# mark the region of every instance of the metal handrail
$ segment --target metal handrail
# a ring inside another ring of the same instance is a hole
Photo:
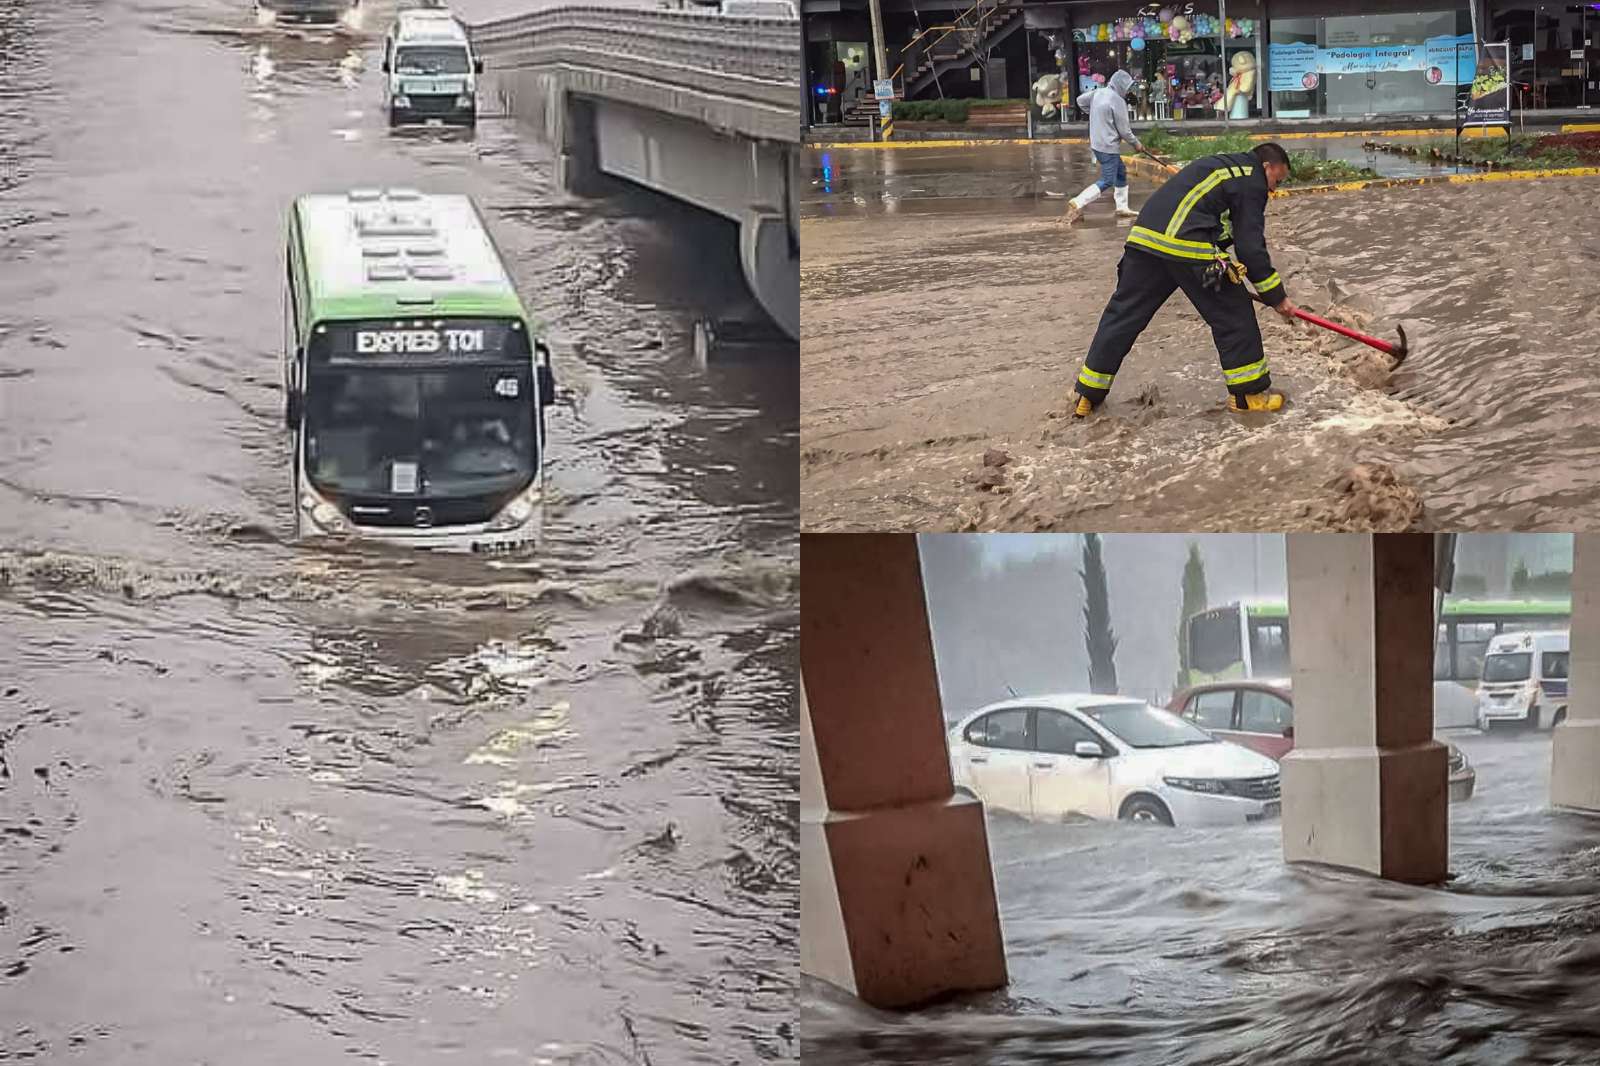
[[[898,78],[902,79],[906,64],[905,56],[924,36],[937,30],[943,30],[939,37],[920,51],[929,52],[951,34],[959,29],[966,29],[964,22],[968,16],[982,8],[987,7],[992,10],[997,10],[1004,5],[1004,0],[977,0],[974,4],[957,15],[951,24],[930,26],[920,30],[898,51],[901,58],[900,64],[890,75],[891,80]],[[982,27],[971,27],[977,29]]]

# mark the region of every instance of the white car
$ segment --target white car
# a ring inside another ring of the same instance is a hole
[[[1279,769],[1272,759],[1229,742],[1220,741],[1185,720],[1143,702],[1115,696],[1060,694],[993,703],[961,719],[948,735],[956,788],[994,807],[1036,820],[1058,820],[1072,816],[1164,823],[1169,825],[1244,824],[1280,814]]]

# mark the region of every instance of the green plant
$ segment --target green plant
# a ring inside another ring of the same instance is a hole
[[[1097,694],[1115,694],[1118,687],[1114,657],[1118,641],[1110,623],[1107,578],[1103,560],[1101,536],[1091,533],[1083,536],[1083,569],[1079,572],[1084,584],[1086,605],[1084,609],[1086,650],[1088,655],[1090,690]]]
[[[1179,671],[1176,688],[1187,686],[1190,667],[1189,648],[1187,636],[1187,622],[1190,617],[1206,609],[1208,605],[1208,597],[1204,562],[1196,542],[1190,541],[1187,559],[1182,572],[1180,614],[1178,626]]]

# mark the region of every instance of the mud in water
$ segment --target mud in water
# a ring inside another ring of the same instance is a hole
[[[1047,183],[1069,189],[1091,174],[1030,163],[1042,177],[1003,214],[968,195],[987,156],[972,148],[955,160],[942,148],[940,168],[964,175],[916,211],[812,207],[803,229],[802,516],[807,529],[1035,530],[1040,529],[1216,530],[1477,528],[1568,528],[1595,515],[1589,458],[1600,442],[1585,354],[1600,342],[1600,282],[1569,267],[1594,255],[1579,219],[1600,183],[1585,179],[1380,190],[1275,201],[1269,209],[1269,239],[1292,296],[1306,309],[1390,340],[1405,326],[1413,354],[1396,370],[1388,356],[1334,334],[1259,311],[1274,380],[1292,399],[1282,415],[1230,415],[1209,332],[1180,295],[1159,313],[1123,367],[1113,397],[1088,424],[1070,420],[1069,389],[1108,296],[1125,233],[1104,201],[1090,206],[1086,222],[1065,230]],[[1013,457],[1003,482],[974,477],[988,448],[1003,448]],[[1133,175],[1135,207],[1154,186]],[[1001,189],[1017,180],[1002,167]]]
[[[1600,826],[1548,810],[1549,734],[1482,737],[1471,731],[1450,736],[1476,767],[1478,795],[1450,806],[1451,882],[1441,887],[1412,887],[1320,868],[1284,866],[1279,823],[1203,831],[1107,824],[1044,825],[990,816],[989,835],[1011,982],[1009,988],[904,1013],[875,1012],[809,979],[803,987],[801,1024],[806,1062],[826,1066],[1012,1066],[1075,1062],[1184,1066],[1351,1063],[1568,1064],[1600,1059],[1600,910]]]
[[[692,323],[750,305],[724,224],[641,193],[588,202],[556,193],[548,151],[492,116],[475,133],[388,133],[375,72],[391,5],[365,2],[362,29],[263,31],[244,4],[203,1],[0,3],[0,1062],[237,1063],[331,1062],[720,1063],[794,1059],[797,544],[797,379],[792,348],[702,367],[692,355]],[[281,424],[282,223],[293,195],[382,183],[477,196],[533,311],[550,325],[558,377],[543,550],[501,560],[289,543],[289,449]]]

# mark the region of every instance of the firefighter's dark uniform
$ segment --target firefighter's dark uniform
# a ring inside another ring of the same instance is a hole
[[[1151,318],[1176,289],[1181,289],[1211,328],[1229,391],[1240,398],[1268,389],[1270,378],[1254,309],[1245,288],[1227,279],[1208,287],[1207,270],[1231,244],[1255,290],[1273,307],[1287,298],[1284,286],[1270,259],[1263,234],[1269,191],[1262,163],[1253,153],[1212,155],[1190,163],[1155,192],[1143,206],[1131,230],[1118,269],[1118,286],[1104,311],[1076,385],[1076,391],[1096,405],[1104,400],[1126,355]]]

